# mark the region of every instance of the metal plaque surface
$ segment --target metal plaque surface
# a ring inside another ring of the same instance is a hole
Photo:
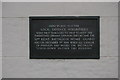
[[[40,16],[36,17],[32,16],[33,17],[29,17],[30,28],[29,32],[30,38],[30,59],[99,59],[100,57],[100,29],[99,20],[99,16]]]

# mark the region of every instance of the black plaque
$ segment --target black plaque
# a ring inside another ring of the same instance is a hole
[[[100,44],[99,40],[100,35],[99,26],[99,16],[47,16],[41,17],[29,17],[30,23],[30,32],[29,30],[30,38],[30,59],[99,59],[100,57]]]

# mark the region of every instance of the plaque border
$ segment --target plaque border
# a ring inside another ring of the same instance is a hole
[[[100,59],[100,16],[29,16],[29,59]],[[99,47],[97,56],[90,56],[92,57],[88,56],[86,57],[72,58],[65,58],[67,57],[63,58],[65,57],[61,58],[57,58],[53,57],[55,58],[51,57],[45,57],[33,56],[31,52],[32,48],[31,47],[31,41],[32,43],[31,39],[32,39],[31,35],[30,31],[31,33],[31,23],[32,25],[31,21],[34,20],[87,20],[85,19],[90,20],[97,20],[97,24],[99,25],[97,25],[99,32],[97,34],[99,35],[98,40],[98,44],[97,42],[98,46],[98,49]]]

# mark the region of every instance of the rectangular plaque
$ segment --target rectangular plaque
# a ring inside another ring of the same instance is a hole
[[[30,59],[99,59],[100,57],[100,44],[99,40],[100,35],[99,26],[99,16],[46,16],[38,17],[29,17],[30,23],[30,32],[29,30],[30,38]]]

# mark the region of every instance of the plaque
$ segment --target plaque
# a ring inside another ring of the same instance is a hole
[[[29,24],[30,22],[29,29],[29,39],[30,49],[29,47],[30,53],[30,59],[99,59],[100,57],[100,29],[99,20],[99,16],[32,16],[30,17],[29,18]]]

